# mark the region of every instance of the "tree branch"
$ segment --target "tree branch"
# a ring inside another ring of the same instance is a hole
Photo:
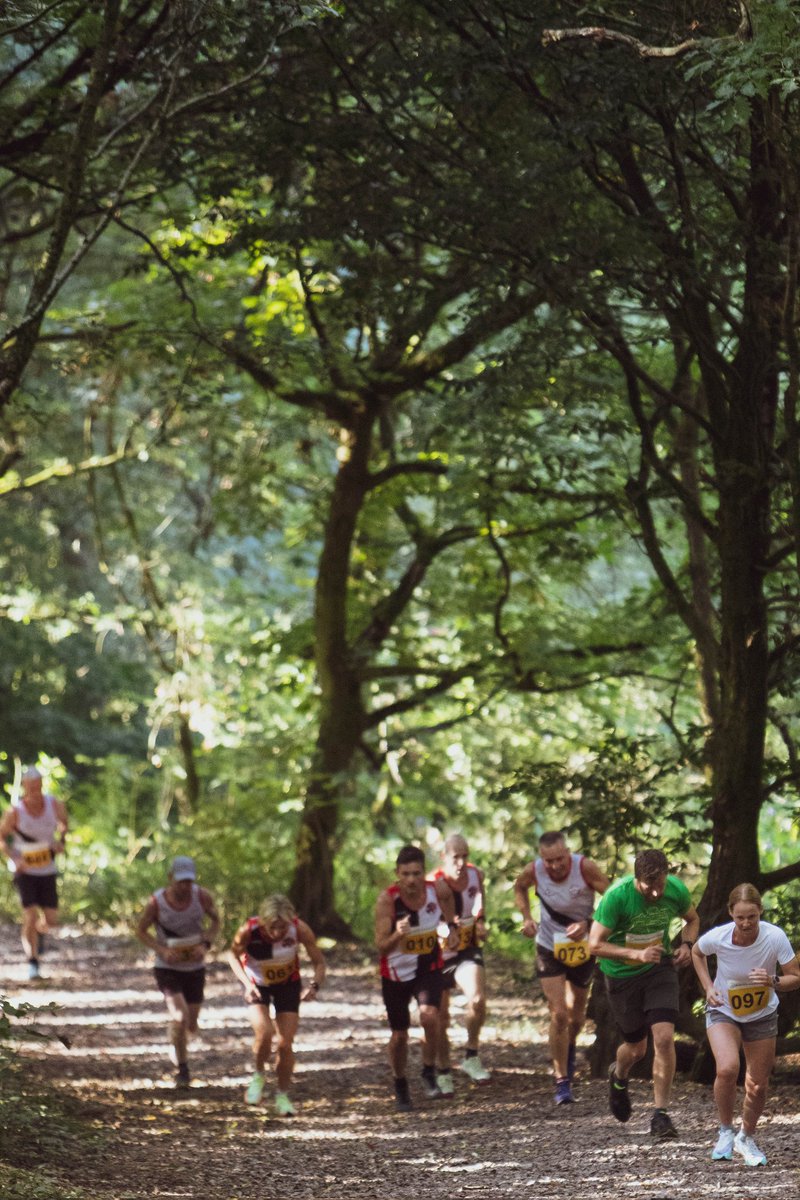
[[[640,58],[649,59],[668,59],[680,57],[703,42],[712,41],[730,41],[747,42],[753,39],[753,27],[748,5],[743,0],[739,0],[740,21],[736,33],[722,38],[704,39],[690,38],[671,46],[653,46],[633,36],[599,26],[542,30],[541,42],[544,47],[570,41],[589,41],[595,44],[607,43],[624,45],[635,51]]]
[[[595,44],[610,43],[622,44],[634,50],[642,58],[675,58],[698,46],[698,39],[691,38],[672,46],[663,47],[651,46],[632,36],[603,27],[594,26],[558,29],[543,29],[541,40],[544,47],[568,41],[589,41]]]
[[[767,891],[800,878],[800,860],[768,872],[761,873],[757,881],[757,885],[760,891]]]

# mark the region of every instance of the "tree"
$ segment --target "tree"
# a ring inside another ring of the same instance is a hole
[[[655,71],[614,62],[620,76],[603,69],[595,99],[602,93],[618,119],[586,138],[585,176],[628,227],[638,251],[651,265],[654,288],[616,264],[581,305],[581,321],[600,347],[618,362],[641,439],[640,463],[627,488],[644,546],[663,588],[695,641],[708,726],[705,753],[710,776],[711,859],[700,911],[707,925],[725,914],[730,887],[746,878],[765,889],[800,875],[800,861],[766,872],[759,861],[759,818],[771,786],[765,775],[765,744],[772,689],[782,684],[796,638],[775,619],[796,584],[784,566],[795,545],[794,531],[781,517],[795,471],[785,433],[795,425],[794,354],[797,110],[793,97],[778,77],[779,51],[795,15],[760,6],[752,43],[749,22],[742,21],[739,40],[714,41],[683,70]],[[674,501],[685,531],[685,567],[671,564],[654,515],[667,497]],[[653,370],[642,334],[672,347],[675,371],[669,381]],[[723,117],[730,81],[750,75],[743,89],[746,118],[739,126]],[[721,73],[715,92],[705,91],[711,69]],[[620,96],[619,77],[633,88],[629,102]]]
[[[149,206],[165,187],[174,182],[177,163],[165,145],[177,145],[201,115],[223,111],[244,91],[260,87],[274,55],[274,38],[296,22],[312,18],[327,5],[280,3],[265,7],[255,0],[227,5],[212,3],[197,6],[174,0],[107,0],[88,6],[75,0],[59,0],[46,6],[19,0],[5,7],[2,23],[3,53],[0,63],[0,195],[4,201],[0,240],[4,256],[2,298],[8,322],[0,347],[0,411],[7,405],[19,385],[39,339],[49,310],[65,283],[120,212]]]

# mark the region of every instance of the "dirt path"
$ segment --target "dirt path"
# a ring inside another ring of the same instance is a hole
[[[193,1085],[187,1093],[175,1092],[165,1053],[165,1025],[161,996],[154,990],[148,960],[122,937],[65,934],[57,950],[42,961],[47,980],[33,987],[23,983],[15,931],[0,929],[0,990],[16,999],[57,1002],[61,1010],[53,1022],[73,1040],[69,1051],[56,1042],[42,1050],[24,1049],[38,1075],[93,1105],[91,1111],[108,1132],[101,1149],[61,1161],[65,1185],[81,1186],[98,1200],[144,1200],[155,1196],[199,1200],[393,1200],[417,1192],[429,1200],[539,1196],[548,1200],[678,1200],[763,1200],[795,1194],[800,1178],[796,1165],[800,1134],[800,1093],[783,1066],[776,1079],[760,1139],[769,1157],[769,1167],[750,1171],[738,1162],[713,1164],[707,1159],[715,1125],[710,1089],[679,1083],[672,1111],[681,1136],[677,1142],[653,1147],[647,1134],[650,1090],[646,1083],[633,1082],[634,1116],[624,1128],[608,1116],[604,1083],[582,1079],[577,1088],[579,1102],[567,1108],[554,1108],[539,1011],[534,1011],[520,972],[495,964],[484,1059],[493,1072],[492,1083],[478,1089],[457,1072],[455,1100],[426,1102],[416,1091],[414,1112],[403,1116],[393,1111],[384,1050],[386,1035],[373,966],[356,953],[332,957],[329,984],[319,1000],[302,1009],[294,1095],[300,1112],[294,1120],[276,1119],[269,1105],[250,1110],[241,1100],[250,1065],[248,1027],[233,976],[222,962],[211,966],[201,1035],[192,1052]],[[410,1077],[414,1094],[420,1056],[412,1045]],[[463,1037],[457,1023],[454,1039],[457,1052]]]

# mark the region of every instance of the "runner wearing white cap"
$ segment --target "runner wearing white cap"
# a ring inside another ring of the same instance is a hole
[[[58,922],[57,869],[54,855],[64,852],[64,842],[67,829],[67,813],[63,802],[44,792],[42,775],[34,766],[23,771],[21,779],[21,793],[0,820],[0,843],[14,873],[14,882],[19,894],[23,913],[21,940],[28,962],[28,978],[39,979],[39,958],[42,936],[45,930],[55,928]]]

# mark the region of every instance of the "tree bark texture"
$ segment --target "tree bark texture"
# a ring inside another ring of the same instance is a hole
[[[348,625],[348,599],[351,555],[358,521],[370,483],[369,462],[377,411],[367,404],[354,415],[352,425],[342,433],[339,469],[334,483],[319,563],[315,599],[315,655],[320,697],[320,719],[311,776],[307,785],[296,849],[296,865],[289,893],[299,912],[318,934],[343,935],[350,931],[335,909],[334,864],[342,799],[348,787],[348,777],[366,725],[361,673],[350,640]]]
[[[747,217],[744,303],[741,334],[728,388],[727,411],[714,414],[716,471],[718,490],[718,548],[720,572],[720,610],[719,721],[711,736],[710,757],[713,775],[712,817],[712,848],[706,889],[699,906],[704,928],[725,917],[730,888],[745,881],[759,883],[758,817],[764,800],[764,759],[769,683],[769,630],[765,583],[770,548],[771,464],[778,397],[778,367],[782,327],[782,196],[779,129],[771,100],[753,102],[750,132],[750,180]]]

